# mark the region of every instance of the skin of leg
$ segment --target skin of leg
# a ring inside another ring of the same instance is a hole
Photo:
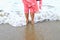
[[[31,23],[34,24],[34,13],[35,15],[34,11],[34,7],[32,5],[30,8],[30,13],[31,19]]]
[[[32,13],[30,12],[31,19],[31,23],[34,24],[34,13]]]
[[[28,24],[29,18],[29,13],[25,13],[26,21],[27,25]]]

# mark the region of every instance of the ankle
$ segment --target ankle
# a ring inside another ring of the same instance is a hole
[[[32,19],[31,24],[34,24],[34,20],[33,21]]]

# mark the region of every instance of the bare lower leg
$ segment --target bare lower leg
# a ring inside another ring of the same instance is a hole
[[[27,18],[29,18],[29,14],[27,13],[25,13],[26,20],[26,24],[28,24],[29,19]]]
[[[34,24],[34,13],[30,13],[31,17],[31,23]]]

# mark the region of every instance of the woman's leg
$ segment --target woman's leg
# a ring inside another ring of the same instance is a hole
[[[27,4],[25,4],[24,7],[25,16],[26,20],[26,24],[28,24],[29,18],[29,8]]]
[[[34,13],[30,13],[31,17],[31,23],[34,24]]]
[[[26,24],[28,24],[29,18],[29,13],[25,13],[26,20]]]

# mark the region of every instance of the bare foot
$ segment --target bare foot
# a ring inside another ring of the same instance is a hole
[[[27,19],[26,21],[26,25],[27,25],[29,21]]]
[[[34,24],[34,21],[31,21],[31,24]]]

